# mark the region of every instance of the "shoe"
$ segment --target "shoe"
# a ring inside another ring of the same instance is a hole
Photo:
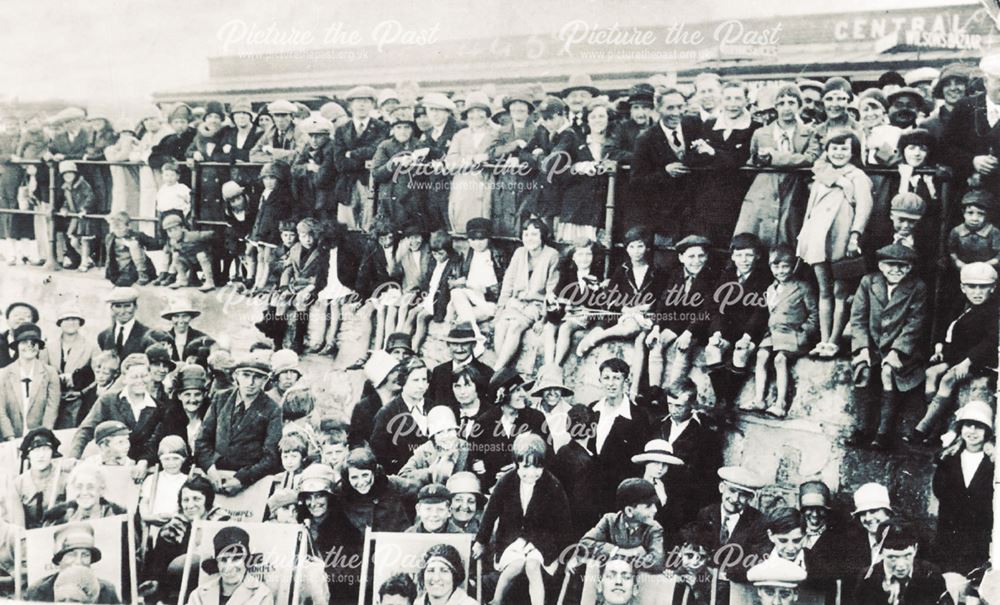
[[[320,349],[318,352],[321,355],[328,356],[332,358],[337,356],[338,349],[335,344],[328,344]],[[362,361],[362,365],[367,360],[368,356],[365,356]]]
[[[144,286],[150,284],[151,280],[147,277],[143,276],[138,278],[136,284],[140,286]]]
[[[873,449],[881,451],[886,451],[891,450],[893,445],[891,436],[888,434],[878,434],[869,446]]]
[[[858,448],[866,448],[872,443],[872,435],[860,430],[856,430],[853,434],[844,441],[845,445]]]
[[[902,437],[902,441],[908,445],[915,446],[923,445],[929,436],[918,429],[914,428]]]
[[[765,413],[776,418],[781,419],[786,418],[787,412],[783,407],[776,405],[768,407],[765,411]]]
[[[67,269],[71,268],[73,264],[72,260],[68,257],[63,257],[61,264],[62,267]]]
[[[170,274],[166,272],[160,272],[156,279],[152,281],[152,285],[157,286],[166,285],[170,276]]]

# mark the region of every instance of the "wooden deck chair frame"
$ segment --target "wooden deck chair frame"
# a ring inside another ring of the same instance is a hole
[[[385,534],[394,532],[372,532],[370,527],[366,527],[364,540],[362,560],[362,569],[358,601],[358,605],[366,605],[365,599],[368,589],[368,572],[371,561],[371,545],[373,540],[378,536],[372,534]],[[470,559],[470,566],[475,565],[477,601],[480,605],[483,603],[482,586],[482,565],[480,559]],[[471,570],[467,570],[467,578]]]

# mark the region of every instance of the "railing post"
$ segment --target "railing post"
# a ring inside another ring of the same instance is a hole
[[[947,258],[947,242],[950,231],[948,224],[948,219],[952,202],[951,197],[953,189],[950,178],[941,180],[941,203],[938,238],[936,249],[937,258],[947,262],[951,260]],[[942,314],[941,306],[945,281],[944,276],[947,270],[937,263],[934,270],[933,311],[931,317],[931,337],[936,337],[938,328]]]
[[[606,199],[605,214],[605,235],[607,243],[607,249],[604,267],[604,279],[609,276],[611,261],[611,256],[613,249],[613,231],[615,215],[615,193],[617,170],[617,165],[615,170],[609,173],[607,186],[608,188]]]
[[[192,202],[192,226],[200,221],[201,217],[201,198],[200,175],[201,167],[199,162],[195,160],[191,167],[191,180]]]
[[[45,269],[55,271],[61,270],[61,263],[58,257],[57,231],[56,218],[56,179],[58,172],[56,162],[48,161],[47,166],[49,177],[49,209],[48,218],[49,246],[49,258],[45,265]]]

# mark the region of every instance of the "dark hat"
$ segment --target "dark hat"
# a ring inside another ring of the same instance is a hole
[[[85,549],[91,552],[91,564],[96,563],[101,560],[101,551],[96,547],[94,531],[91,525],[87,523],[74,523],[69,525],[62,526],[54,535],[55,549],[52,559],[53,564],[58,565],[66,553],[78,549]]]
[[[877,253],[877,260],[882,261],[889,261],[904,262],[912,264],[916,262],[918,257],[914,250],[901,244],[895,243],[878,249]]]
[[[966,206],[971,205],[976,206],[984,210],[989,210],[994,205],[994,197],[989,191],[980,189],[971,189],[964,194],[961,201],[961,206]]]
[[[14,332],[14,342],[16,343],[24,341],[36,341],[40,346],[44,346],[44,342],[42,336],[40,328],[34,323],[26,323],[16,328]]]
[[[887,99],[890,106],[893,104],[895,99],[904,96],[913,96],[917,101],[918,105],[922,105],[925,99],[921,91],[912,87],[904,86],[887,95]]]
[[[829,509],[831,500],[831,494],[828,486],[821,481],[815,480],[802,483],[799,487],[799,508],[812,507],[821,507]]]
[[[272,368],[268,355],[250,353],[242,356],[238,359],[233,368],[234,372],[244,370],[263,375],[269,377],[272,372]]]
[[[622,481],[618,486],[616,490],[616,503],[618,510],[624,510],[625,507],[648,503],[658,503],[658,498],[654,486],[649,482],[644,479],[634,478],[629,478]]]
[[[279,222],[279,232],[297,232],[297,222],[294,220],[283,220]]]
[[[901,86],[901,87],[906,85],[905,79],[902,75],[895,71],[890,70],[885,72],[877,79],[877,88],[884,88],[891,85]]]
[[[897,147],[902,150],[909,145],[921,145],[929,150],[933,148],[934,138],[930,132],[923,128],[915,128],[904,131],[900,136]]]
[[[490,382],[489,387],[489,392],[493,395],[492,400],[498,403],[508,393],[519,387],[529,392],[534,382],[526,381],[515,368],[509,367],[505,367],[495,373]]]
[[[853,89],[849,81],[842,77],[834,76],[825,81],[822,94],[824,96],[831,91],[838,90],[845,92],[848,94],[849,99],[853,99]]]
[[[510,105],[516,102],[520,102],[526,104],[530,114],[534,109],[534,105],[532,95],[529,89],[524,88],[512,92],[511,94],[505,96],[503,102],[503,107],[505,111],[509,112]]]
[[[394,349],[401,348],[411,355],[416,353],[415,352],[412,347],[412,340],[409,334],[402,332],[398,332],[388,335],[384,351],[391,351]]]
[[[249,535],[245,530],[239,527],[231,526],[223,528],[217,532],[213,538],[214,556],[202,562],[201,566],[203,571],[210,574],[218,573],[218,569],[217,558],[224,554],[242,554],[247,557],[250,554]]]
[[[469,220],[466,224],[466,237],[469,239],[486,239],[492,236],[493,232],[493,224],[490,219],[477,217]]]
[[[652,107],[653,105],[655,90],[652,85],[644,83],[640,83],[632,86],[629,91],[628,100],[629,105],[639,104],[648,107]]]
[[[451,494],[445,485],[437,483],[431,483],[420,488],[418,493],[417,502],[431,503],[450,502]]]
[[[678,242],[675,246],[675,248],[678,254],[682,254],[688,249],[692,247],[699,246],[707,248],[711,246],[711,241],[706,237],[699,235],[688,235]]]
[[[144,350],[150,364],[161,363],[168,366],[171,372],[175,369],[176,365],[171,358],[171,352],[167,344],[161,342],[157,342],[150,345]]]
[[[31,313],[31,322],[36,324],[39,320],[39,313],[36,307],[26,302],[19,301],[12,303],[7,307],[5,317],[9,318],[12,310],[18,307],[28,308]]]
[[[444,341],[447,343],[461,344],[462,343],[474,343],[478,341],[476,334],[471,325],[472,324],[465,323],[461,324],[457,324],[450,329]]]
[[[21,452],[22,456],[26,456],[33,449],[46,446],[51,448],[54,456],[59,456],[58,449],[61,443],[52,430],[45,427],[36,427],[28,432],[23,438],[19,448]]]
[[[932,90],[932,95],[936,98],[943,98],[943,91],[944,83],[950,79],[958,79],[968,85],[970,78],[972,66],[961,63],[953,63],[943,67]]]
[[[94,431],[94,442],[99,444],[105,439],[119,435],[129,435],[132,433],[125,424],[117,420],[107,420],[98,424]]]
[[[890,212],[917,220],[921,219],[925,213],[926,209],[926,203],[920,195],[910,192],[898,193],[891,198],[890,203]]]
[[[220,118],[225,118],[227,114],[226,113],[224,106],[221,102],[217,101],[210,101],[205,104],[205,115],[214,113],[220,116]]]
[[[751,233],[740,233],[735,235],[734,235],[731,241],[730,250],[739,250],[748,249],[759,250],[761,247],[761,243],[758,237]]]
[[[859,106],[866,101],[870,99],[882,106],[883,110],[888,110],[888,102],[883,92],[878,88],[870,88],[863,91],[859,94]]]

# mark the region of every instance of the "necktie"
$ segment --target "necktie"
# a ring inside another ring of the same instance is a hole
[[[723,519],[722,526],[720,530],[720,544],[727,544],[730,537],[730,533],[728,523],[730,516],[726,515]]]
[[[233,412],[230,423],[232,427],[237,427],[240,423],[244,416],[246,411],[246,407],[241,403],[236,403]]]
[[[24,384],[24,394],[26,399],[30,397],[30,388],[31,378],[23,378],[22,381]]]
[[[124,326],[118,328],[118,333],[116,338],[115,345],[116,349],[120,357],[124,346]]]
[[[678,130],[676,129],[671,132],[672,136],[672,144],[676,155],[678,159],[683,160],[685,152],[683,144],[679,137]]]
[[[787,132],[782,131],[781,139],[779,143],[779,147],[781,151],[786,153],[791,151],[791,143]]]
[[[684,291],[685,295],[689,294],[694,280],[694,276],[688,275],[685,279]]]
[[[579,114],[577,114],[573,116],[573,127],[576,128],[580,127],[582,122],[581,118],[580,118]]]

